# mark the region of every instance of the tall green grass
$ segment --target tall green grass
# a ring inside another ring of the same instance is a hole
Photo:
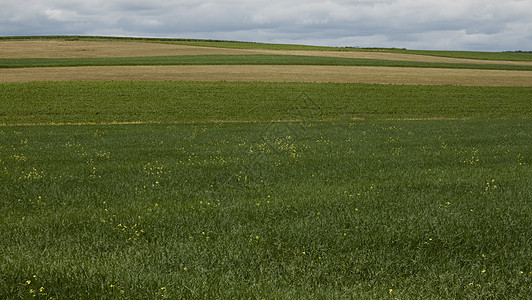
[[[21,126],[0,127],[0,299],[38,298],[43,299],[211,299],[215,298],[292,299],[463,299],[467,298],[526,299],[532,292],[532,178],[531,119],[524,120],[412,121],[362,121],[350,122],[161,124],[97,126]]]
[[[0,155],[0,299],[80,299],[242,299],[462,299],[466,298],[525,299],[532,293],[532,144],[530,88],[374,85],[358,84],[155,82],[53,83],[0,83]],[[162,122],[158,124],[96,124],[114,122]],[[397,120],[441,117],[454,120]],[[210,120],[248,120],[244,122],[206,122]],[[95,124],[57,126],[62,122]],[[49,124],[22,126],[17,123]]]
[[[33,83],[0,83],[0,124],[33,123],[65,123],[92,122],[101,123],[139,121],[144,122],[191,122],[217,120],[234,121],[262,121],[294,119],[299,111],[309,111],[308,117],[317,120],[362,118],[367,119],[452,118],[519,118],[528,118],[532,117],[531,87],[487,87],[431,86],[319,83],[195,82],[37,82]]]

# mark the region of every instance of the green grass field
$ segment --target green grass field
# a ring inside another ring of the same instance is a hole
[[[1,223],[0,297],[13,299],[35,295],[46,299],[113,298],[351,298],[524,298],[532,292],[531,237],[532,162],[529,88],[488,88],[375,85],[268,83],[115,83],[38,83],[1,85],[3,100],[0,155],[0,174],[3,217]],[[106,122],[157,121],[163,124],[13,126],[17,123]],[[403,119],[415,116],[423,118],[472,118],[476,120],[379,120],[388,118]],[[250,123],[201,123],[210,119],[261,121]],[[366,121],[347,121],[352,115],[373,119]],[[302,120],[298,122],[269,122],[284,118]]]
[[[0,68],[56,67],[95,66],[131,66],[150,65],[154,66],[163,65],[318,65],[341,66],[363,66],[396,67],[436,68],[457,69],[513,70],[532,71],[532,66],[520,65],[486,64],[444,63],[437,63],[370,59],[364,59],[329,57],[325,57],[290,55],[185,55],[181,56],[161,56],[139,57],[94,58],[0,58]]]
[[[198,82],[52,82],[0,83],[0,299],[462,299],[529,299],[532,290],[532,87],[489,87],[318,83]],[[19,64],[47,64],[46,60],[20,60]],[[194,41],[200,43],[229,43],[220,41]],[[294,58],[272,57],[263,59],[280,60]],[[52,64],[73,62],[59,59]],[[194,42],[146,40],[150,42]],[[253,64],[259,57],[247,57]]]
[[[30,83],[0,83],[0,124],[41,123],[77,123],[148,122],[202,122],[215,120],[234,121],[261,121],[302,119],[325,120],[349,120],[353,118],[374,119],[485,119],[504,118],[519,119],[532,117],[531,87],[482,87],[393,85],[326,83],[269,83],[247,82],[34,82]]]
[[[502,298],[525,299],[532,291],[531,201],[532,197],[531,120],[340,121],[296,123],[254,123],[160,124],[81,126],[1,126],[0,175],[2,201],[0,273],[0,298],[16,299],[37,295],[46,299],[115,298],[308,298],[388,298],[411,299],[444,298]]]

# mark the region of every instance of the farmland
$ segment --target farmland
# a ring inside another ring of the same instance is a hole
[[[497,87],[380,85],[376,84],[247,82],[34,82],[30,83],[0,83],[1,92],[0,97],[4,109],[0,115],[0,124],[98,123],[127,122],[163,122],[167,123],[223,121],[241,121],[304,120],[311,121],[365,119],[371,120],[386,119],[440,119],[499,118],[528,119],[532,114],[531,87]]]
[[[318,83],[325,73],[315,73],[307,80],[231,80],[182,77],[131,79],[114,72],[107,81],[98,76],[86,81],[76,80],[81,70],[57,60],[55,65],[44,69],[42,56],[19,62],[20,67],[0,69],[0,201],[0,298],[12,299],[38,297],[42,299],[201,299],[210,298],[295,299],[336,298],[386,299],[527,298],[532,292],[532,136],[532,84],[528,70],[513,71],[496,69],[508,63],[494,64],[490,70],[467,69],[477,75],[465,86],[422,83],[388,84],[380,75],[370,84],[358,81],[346,83],[333,77]],[[151,65],[135,59],[114,57],[132,62],[122,66],[89,64],[99,75],[121,69],[184,67]],[[314,66],[309,56],[295,58],[282,55],[287,65],[262,65],[279,73],[298,66],[300,58]],[[437,66],[419,68],[418,62],[404,60],[398,68],[407,71],[426,69],[438,73],[453,69]],[[195,66],[229,75],[228,67],[254,68],[253,57],[248,66],[227,64]],[[55,70],[74,70],[69,76],[50,81],[38,76],[41,69],[45,77]],[[171,57],[175,60],[221,59],[203,51],[202,57]],[[22,81],[9,77],[12,71],[24,71]],[[486,71],[501,72],[487,85]],[[511,71],[522,74],[520,84],[504,84],[514,82]],[[227,51],[238,48],[239,43],[222,42]],[[346,66],[328,64],[332,74]],[[377,65],[373,73],[391,66]],[[497,56],[478,53],[479,59]],[[503,54],[506,62],[517,56]],[[108,41],[93,41],[103,48]],[[351,73],[364,66],[351,65]]]

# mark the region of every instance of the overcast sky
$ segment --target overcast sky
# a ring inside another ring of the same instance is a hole
[[[413,49],[473,50],[497,51],[508,50],[532,50],[532,0],[333,0],[325,1],[303,0],[282,1],[277,0],[70,0],[0,0],[0,36],[27,35],[90,35],[191,38],[338,46],[381,47],[395,47]]]

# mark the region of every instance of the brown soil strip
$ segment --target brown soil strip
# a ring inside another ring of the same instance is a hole
[[[316,56],[391,60],[444,63],[496,64],[521,65],[532,65],[532,62],[520,61],[504,61],[482,60],[450,58],[421,55],[391,53],[344,51],[310,51],[288,50],[244,49],[233,49],[191,46],[172,44],[165,44],[138,42],[101,42],[79,41],[61,41],[57,40],[37,41],[0,41],[0,58],[87,58],[120,57],[161,56],[184,55],[214,55],[218,54],[234,55],[257,54],[286,55],[295,55]]]
[[[360,83],[439,85],[492,86],[532,86],[532,71],[512,71],[490,70],[413,68],[373,67],[332,66],[258,66],[254,65],[240,66],[216,66],[130,66],[94,67],[40,68],[0,69],[0,82],[60,81],[111,81],[115,80],[132,81],[254,81],[275,82],[327,82]]]
[[[149,43],[137,42],[101,42],[79,41],[58,41],[54,40],[46,41],[40,41],[0,41],[0,58],[94,58],[117,57],[167,56],[180,55],[201,55],[224,54],[249,54],[245,50],[205,47],[199,47],[182,45]]]
[[[282,120],[190,120],[168,121],[123,121],[101,122],[73,122],[51,123],[47,123],[43,122],[39,123],[0,123],[0,127],[21,126],[51,125],[54,126],[74,126],[97,125],[126,125],[149,124],[199,124],[206,123],[204,124],[213,123],[289,123],[302,122],[302,120],[292,119],[284,119]],[[326,119],[324,120],[314,120],[311,122],[322,122],[342,120],[344,119]],[[361,121],[366,119],[363,118],[354,118],[351,120],[356,120]]]

